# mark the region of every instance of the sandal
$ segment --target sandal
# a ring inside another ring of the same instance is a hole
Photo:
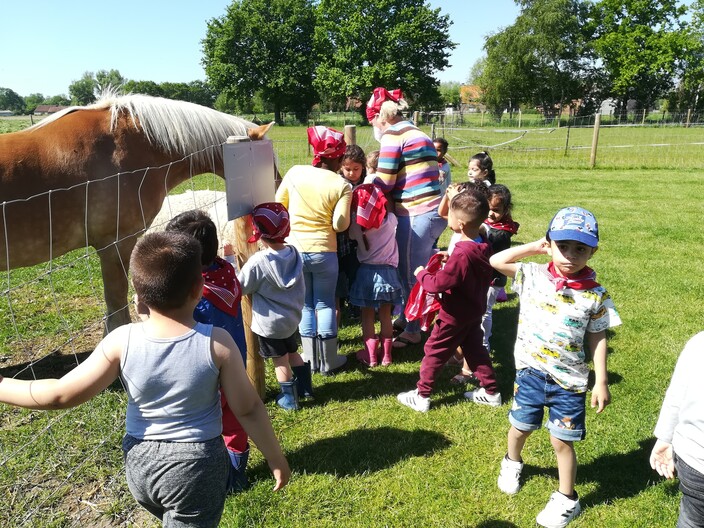
[[[410,345],[419,345],[421,342],[420,334],[418,341],[413,341],[409,339],[402,334],[393,339],[393,345],[392,343],[393,348],[404,348]]]
[[[455,384],[465,384],[470,383],[477,382],[477,379],[473,372],[463,369],[462,369],[460,373],[454,376],[450,379],[450,383]]]

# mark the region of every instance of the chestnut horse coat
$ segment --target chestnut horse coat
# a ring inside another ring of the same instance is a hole
[[[260,140],[270,126],[256,127],[253,123],[194,104],[140,95],[116,96],[108,93],[93,105],[66,109],[23,131],[0,135],[0,269],[4,270],[41,263],[75,249],[92,245],[100,257],[107,311],[107,330],[129,322],[127,270],[131,252],[138,237],[152,222],[168,192],[175,186],[194,175],[211,171],[223,177],[222,145],[231,134]]]

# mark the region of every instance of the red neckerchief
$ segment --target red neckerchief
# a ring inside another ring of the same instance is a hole
[[[555,270],[554,263],[550,261],[547,265],[545,269],[548,276],[555,286],[556,292],[564,288],[568,288],[576,290],[588,290],[599,286],[599,284],[596,280],[596,272],[590,268],[585,266],[576,277],[569,278],[558,275]]]
[[[513,221],[510,217],[506,217],[503,222],[498,222],[492,223],[487,220],[484,221],[485,224],[494,229],[510,232],[513,236],[516,234],[519,228],[520,224]]]
[[[205,281],[203,289],[203,297],[221,310],[233,316],[237,316],[241,297],[241,286],[238,280],[233,266],[222,258],[216,257],[214,263],[215,268],[203,272],[202,274]]]

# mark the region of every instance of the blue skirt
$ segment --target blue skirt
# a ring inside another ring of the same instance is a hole
[[[389,265],[371,265],[362,263],[357,271],[355,279],[350,289],[349,301],[353,306],[378,308],[383,304],[402,304],[402,292],[400,278],[397,269]]]

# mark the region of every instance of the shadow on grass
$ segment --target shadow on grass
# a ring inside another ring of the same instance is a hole
[[[10,378],[15,378],[21,380],[29,380],[51,378],[60,378],[62,377],[81,363],[93,352],[93,349],[86,351],[68,354],[63,354],[59,352],[55,352],[47,355],[36,361],[20,363],[0,368],[0,375]],[[118,378],[105,390],[123,391],[121,383]]]
[[[607,454],[597,458],[590,463],[582,465],[578,463],[576,485],[578,489],[581,484],[594,482],[597,488],[588,494],[580,496],[580,501],[583,506],[589,506],[634,497],[652,485],[656,481],[661,480],[649,465],[649,457],[654,441],[652,439],[638,441],[638,448],[626,453]],[[556,466],[548,468],[525,464],[523,474],[526,482],[534,476],[549,474],[557,481],[558,475]],[[677,488],[672,485],[673,493],[677,493]]]
[[[382,470],[410,457],[425,457],[449,447],[451,443],[446,437],[434,431],[424,430],[405,430],[388,427],[361,429],[347,432],[343,435],[319,440],[296,451],[286,454],[292,469],[299,472],[333,474],[339,477],[354,476]],[[369,445],[375,445],[374,449],[370,450]]]
[[[508,521],[498,520],[489,519],[480,523],[476,525],[476,528],[518,528],[518,526]]]

